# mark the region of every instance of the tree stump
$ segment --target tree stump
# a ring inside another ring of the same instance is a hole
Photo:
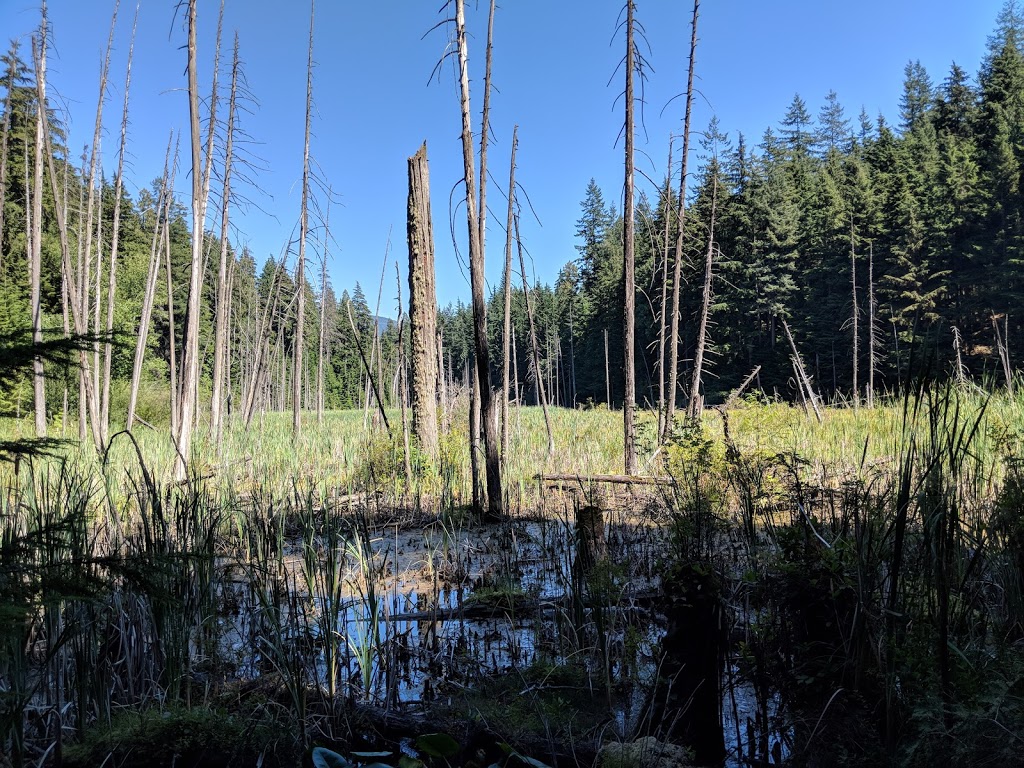
[[[576,517],[577,539],[577,571],[582,574],[586,574],[600,561],[607,557],[607,542],[605,532],[604,517],[603,510],[597,506],[588,505],[578,508]]]

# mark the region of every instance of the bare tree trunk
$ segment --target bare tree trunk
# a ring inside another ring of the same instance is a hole
[[[512,347],[513,379],[514,399],[517,408],[521,405],[520,392],[517,348],[516,343],[515,330],[513,326],[511,339]]]
[[[288,384],[284,345],[282,336],[279,335],[277,349],[277,361],[279,365],[279,380],[277,392],[278,398],[277,411],[284,412],[287,403],[286,396]]]
[[[573,303],[574,303],[575,293],[570,295],[569,310],[569,324],[570,336],[569,340],[570,358],[571,386],[571,397],[570,404],[575,408],[577,404],[576,400],[577,388],[575,367],[574,338]]]
[[[85,241],[84,260],[79,273],[80,288],[79,295],[82,327],[76,333],[87,333],[89,329],[89,320],[93,234],[93,220],[95,212],[95,187],[97,171],[100,161],[100,147],[102,131],[102,115],[105,102],[110,59],[120,0],[115,0],[104,59],[101,69],[99,91],[89,163],[88,179],[86,185],[87,205],[85,227]],[[80,355],[80,376],[87,380],[80,382],[80,394],[86,401],[97,447],[103,447],[102,433],[99,428],[100,412],[98,397],[98,346],[94,345],[94,362],[90,365],[86,352]],[[102,197],[100,196],[100,218],[102,218]],[[97,253],[102,247],[102,243],[96,243]],[[100,299],[97,291],[96,301],[97,311]],[[97,263],[97,283],[99,274],[99,267]],[[95,326],[98,331],[98,319]],[[84,407],[80,401],[80,410]]]
[[[468,64],[468,50],[465,23],[464,0],[456,0],[456,28],[461,98],[463,156],[465,179],[475,346],[475,358],[483,426],[487,493],[487,517],[499,518],[504,512],[504,501],[502,493],[498,438],[495,420],[495,410],[490,384],[488,339],[487,335],[484,267],[485,261],[480,232],[481,217],[478,216],[475,192],[476,188],[471,121]]]
[[[876,356],[875,315],[876,307],[874,290],[873,267],[873,243],[869,241],[868,311],[869,333],[869,363],[867,401],[868,408],[874,408],[874,381],[876,362]]]
[[[61,265],[63,284],[68,294],[69,309],[71,313],[76,334],[81,335],[88,330],[88,319],[83,308],[80,290],[75,280],[75,272],[71,261],[66,208],[56,204],[55,208],[61,252]],[[96,402],[95,392],[91,388],[91,379],[87,353],[81,349],[79,353],[80,372],[79,427],[80,439],[84,441],[88,427],[87,421],[91,424],[94,444],[97,449],[102,449],[95,406]],[[55,200],[59,198],[53,150],[46,110],[41,111],[46,156],[52,193]],[[84,409],[87,405],[93,409],[92,418],[86,420]],[[82,252],[79,248],[79,264],[78,277],[82,275],[81,264]],[[81,205],[79,205],[79,219],[81,223]],[[79,243],[83,240],[79,229]]]
[[[823,422],[818,402],[818,398],[813,389],[812,383],[807,373],[801,357],[798,351],[787,323],[783,318],[782,323],[792,354],[792,362],[797,378],[797,385],[803,399],[805,391],[806,397],[813,409],[818,422]]]
[[[439,455],[439,444],[437,428],[437,391],[438,365],[436,345],[436,292],[434,258],[434,243],[430,202],[429,169],[425,141],[416,154],[408,159],[409,186],[407,212],[407,230],[409,259],[410,318],[412,431],[420,448],[436,467]]]
[[[236,31],[234,41],[231,86],[229,100],[221,205],[221,221],[220,248],[216,294],[216,305],[212,394],[211,401],[210,426],[215,446],[219,450],[223,437],[223,411],[225,366],[230,367],[230,362],[227,356],[228,332],[228,319],[230,311],[231,294],[228,288],[228,243],[234,132],[235,126],[238,73],[240,64],[239,51],[239,39]]]
[[[398,333],[396,370],[395,375],[397,392],[396,397],[400,406],[402,425],[403,451],[403,466],[407,483],[412,483],[413,475],[411,460],[410,427],[407,415],[408,383],[404,339],[404,317],[402,305],[401,280],[400,269],[397,260],[395,264],[398,308]],[[433,349],[432,344],[429,351],[432,358]]]
[[[637,474],[637,462],[635,412],[636,403],[635,386],[635,259],[634,130],[634,76],[637,63],[634,42],[634,0],[626,0],[627,9],[626,32],[627,51],[626,56],[625,118],[624,242],[624,336],[623,341],[624,363],[624,395],[623,408],[624,430],[624,462],[626,475]]]
[[[197,410],[197,392],[199,372],[199,329],[202,283],[203,242],[206,202],[203,191],[202,150],[200,138],[200,98],[198,86],[196,37],[197,33],[197,0],[188,0],[188,88],[190,119],[192,189],[192,240],[188,306],[186,312],[181,388],[176,438],[177,456],[175,475],[178,480],[184,480],[187,462],[190,458],[193,426]]]
[[[659,345],[658,364],[659,378],[658,431],[659,439],[666,434],[666,374],[665,370],[666,358],[666,325],[668,306],[668,277],[669,241],[671,226],[671,185],[673,154],[673,137],[670,133],[669,141],[668,168],[666,178],[665,221],[662,260],[661,281],[661,298],[658,341]]]
[[[493,32],[496,1],[490,0],[489,8],[485,63],[484,91],[479,153],[480,157],[478,224],[480,247],[481,253],[485,253],[487,208],[486,195],[488,178],[487,173],[487,153],[489,142],[489,131],[492,60],[493,44]]]
[[[84,333],[87,329],[87,320],[85,316],[87,300],[85,296],[85,273],[86,269],[84,221],[86,187],[84,183],[79,185],[79,201],[77,221],[77,245],[76,252],[77,269],[72,269],[68,263],[65,277],[75,288],[71,301],[76,334]],[[79,440],[84,443],[88,427],[87,409],[91,403],[86,391],[88,358],[82,350],[79,355],[79,385],[78,414]],[[83,181],[86,177],[86,155],[83,150],[81,174]]]
[[[33,183],[31,225],[28,253],[28,272],[30,287],[30,305],[33,345],[41,345],[43,341],[41,295],[42,235],[42,211],[45,129],[43,113],[47,110],[46,82],[47,12],[45,0],[42,1],[41,24],[38,38],[32,40],[35,68],[37,98],[36,115],[36,133],[33,164]],[[33,357],[33,382],[35,421],[35,435],[40,438],[46,437],[47,431],[45,382],[43,360],[38,354]]]
[[[202,193],[204,220],[211,187],[214,150],[214,142],[217,124],[216,118],[219,101],[219,68],[221,50],[225,0],[220,0],[219,11],[215,39],[215,48],[212,69],[212,76],[210,106],[207,128],[202,177]],[[202,274],[206,273],[204,259],[204,267]]]
[[[177,358],[176,322],[174,304],[173,275],[172,271],[169,226],[165,226],[163,230],[167,299],[169,354],[170,417],[172,435],[178,435],[180,417],[180,394]]]
[[[62,278],[61,283],[62,327],[64,339],[70,338],[70,329],[69,288],[67,279],[64,275],[64,260],[68,255],[66,219],[68,207],[68,179],[70,163],[65,160],[62,170],[62,195],[59,203],[56,202],[55,179],[56,175],[53,171],[53,157],[48,153],[47,161],[52,175],[51,183],[54,188],[55,211],[58,221],[59,235],[62,256],[61,271]],[[61,429],[61,439],[66,437],[69,408],[69,390],[66,376],[63,385]],[[44,123],[44,137],[48,138],[45,121]],[[3,195],[0,193],[0,208],[3,204]],[[2,224],[0,224],[0,232],[2,232]]]
[[[389,434],[391,433],[391,428],[386,413],[385,408],[376,379],[373,375],[371,364],[368,360],[364,352],[360,338],[360,334],[355,322],[352,312],[351,305],[351,301],[347,303],[348,316],[354,339],[367,376],[368,385],[374,395],[378,408],[379,414]]]
[[[377,355],[379,348],[379,336],[380,330],[378,318],[379,318],[387,265],[389,257],[391,244],[391,232],[389,227],[388,239],[387,239],[373,318],[373,334],[370,346],[370,355],[366,369],[367,379],[365,391],[364,408],[364,429],[368,428],[370,412],[371,396],[375,391],[379,392],[383,385],[382,365]],[[375,369],[379,375],[372,381]]]
[[[303,367],[303,359],[305,343],[305,250],[308,233],[309,175],[309,154],[312,105],[312,77],[313,55],[314,13],[315,3],[311,0],[307,69],[306,105],[303,164],[303,173],[299,249],[296,272],[297,305],[294,347],[292,421],[293,439],[297,439],[301,432],[301,416],[302,396],[300,375]]]
[[[113,352],[111,337],[113,333],[117,281],[117,266],[121,209],[121,199],[123,187],[124,159],[126,150],[129,97],[135,36],[137,27],[139,5],[137,5],[132,29],[125,75],[124,98],[120,135],[118,162],[114,191],[114,205],[107,293],[106,331],[107,337],[104,347],[104,356],[101,401],[101,433],[104,445],[109,442],[110,398]]]
[[[611,395],[610,378],[609,343],[608,334],[608,330],[606,327],[604,330],[605,368],[606,388],[606,401],[609,408],[610,409],[612,405]]]
[[[859,310],[857,288],[855,240],[853,222],[851,216],[850,237],[851,271],[852,308],[852,393],[854,408],[859,408],[860,399],[859,394],[858,368],[859,352]]]
[[[470,447],[472,492],[473,506],[474,510],[480,510],[484,507],[486,495],[480,466],[481,460],[481,424],[480,383],[476,373],[469,373],[470,402],[470,435],[469,439]],[[473,361],[467,361],[468,366]]]
[[[317,375],[317,385],[316,400],[318,425],[323,423],[325,403],[325,384],[324,379],[325,373],[326,341],[326,321],[328,309],[326,302],[327,294],[327,264],[329,251],[330,235],[329,223],[330,215],[330,204],[332,192],[329,188],[327,207],[324,224],[323,252],[321,262],[321,283],[320,316],[318,343]],[[330,311],[335,311],[332,306]]]
[[[506,230],[506,243],[504,272],[503,361],[503,368],[501,412],[501,456],[506,465],[509,447],[509,413],[510,379],[511,315],[511,282],[513,223],[515,200],[515,163],[518,139],[517,140],[518,125],[514,125],[513,132],[508,193],[508,206]]]
[[[164,227],[169,226],[170,211],[177,160],[177,150],[175,150],[174,166],[171,166],[171,146],[174,139],[173,132],[168,143],[162,179],[157,201],[154,211],[154,227],[149,265],[137,337],[126,422],[126,429],[130,431],[134,425],[139,389],[158,277],[160,258],[160,238]]]
[[[6,75],[6,92],[3,115],[3,122],[0,128],[0,233],[4,232],[4,203],[6,199],[6,194],[8,170],[8,148],[11,123],[11,118],[13,95],[15,90],[14,85],[16,80],[19,49],[18,40],[11,40],[11,46],[8,53],[8,69]],[[3,269],[3,258],[4,254],[0,251],[0,270]]]
[[[1014,385],[1013,370],[1010,356],[1009,341],[1008,314],[1003,315],[1004,329],[1000,329],[998,316],[993,313],[992,320],[996,342],[997,350],[1003,370],[1006,383],[1007,392],[1011,399],[1014,395]]]
[[[272,295],[265,304],[259,318],[255,337],[252,370],[248,387],[243,397],[243,419],[246,430],[250,427],[264,384],[264,375],[269,355],[269,331],[272,319],[276,316],[280,297],[281,279],[285,269],[285,262],[283,258],[274,273],[268,290]]]
[[[532,310],[530,302],[528,282],[526,274],[523,252],[519,232],[519,219],[517,214],[514,219],[515,234],[523,283],[524,297],[529,326],[531,347],[538,391],[538,396],[543,412],[547,436],[547,455],[549,459],[553,456],[555,447],[552,428],[549,415],[542,376],[540,370],[540,359]]]
[[[703,398],[701,394],[702,373],[707,341],[707,331],[711,306],[715,224],[718,186],[717,167],[713,181],[709,239],[705,263],[705,273],[700,320],[688,408],[688,418],[694,421],[699,420],[703,407]]]
[[[673,428],[678,380],[679,349],[681,341],[679,331],[683,245],[685,234],[685,208],[690,131],[692,109],[695,56],[697,41],[697,27],[700,0],[694,0],[693,9],[688,76],[683,136],[682,158],[677,206],[677,232],[674,253],[672,307],[670,340],[668,395],[666,408],[665,431],[661,436],[662,443]]]
[[[437,385],[439,393],[439,406],[441,410],[441,417],[442,421],[441,428],[446,433],[449,427],[448,416],[449,401],[448,398],[448,382],[444,371],[443,362],[443,332],[438,330],[436,334],[436,365],[438,373],[437,380]]]
[[[93,312],[93,331],[98,336],[101,330],[102,286],[103,244],[103,191],[105,187],[105,174],[101,168],[99,188],[96,192],[99,209],[96,219],[96,259],[94,291],[95,300],[92,304]],[[97,340],[93,345],[93,391],[99,396],[101,389],[100,358],[100,345]],[[100,427],[101,441],[103,441],[102,406],[98,398],[96,407]]]

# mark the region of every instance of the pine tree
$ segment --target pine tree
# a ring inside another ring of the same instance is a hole
[[[835,91],[831,90],[826,97],[825,103],[819,112],[817,142],[820,152],[826,154],[831,151],[838,152],[846,152],[852,138],[849,120],[845,116],[845,112]]]
[[[802,159],[811,153],[814,135],[812,118],[807,109],[806,103],[799,95],[795,94],[781,123],[780,133],[784,141],[791,159]]]
[[[920,126],[927,118],[933,103],[933,97],[931,80],[920,60],[908,62],[904,70],[903,91],[900,102],[901,127],[904,132],[909,132]]]
[[[983,171],[983,184],[990,196],[986,226],[990,240],[981,270],[990,296],[988,311],[1009,312],[1020,306],[1021,290],[1020,269],[1024,264],[1024,200],[1021,195],[1024,164],[1024,21],[1015,2],[1008,2],[999,16],[997,34],[990,41],[990,52],[982,71],[979,123],[979,146]]]

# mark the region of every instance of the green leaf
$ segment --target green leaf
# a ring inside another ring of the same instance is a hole
[[[354,751],[350,753],[352,757],[362,760],[369,759],[383,759],[392,756],[393,753],[389,751]]]
[[[415,743],[417,748],[422,752],[432,757],[445,759],[453,757],[459,752],[460,746],[458,742],[448,734],[442,733],[434,733],[430,734],[425,734],[417,738]]]
[[[398,768],[424,768],[424,763],[420,760],[403,754],[400,758],[398,764]]]
[[[340,754],[329,749],[321,747],[317,747],[312,750],[311,758],[315,768],[354,768],[353,764]]]
[[[497,745],[510,756],[510,758],[518,760],[522,763],[533,768],[551,768],[547,764],[535,759],[522,754],[507,743],[502,742]]]

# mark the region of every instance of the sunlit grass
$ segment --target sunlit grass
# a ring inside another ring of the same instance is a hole
[[[258,414],[249,429],[230,423],[220,450],[206,442],[202,424],[191,456],[194,476],[203,479],[210,491],[224,498],[244,498],[255,490],[284,499],[297,487],[309,484],[330,497],[368,492],[398,502],[419,501],[434,505],[443,495],[458,506],[471,500],[467,404],[462,400],[449,416],[450,430],[443,438],[441,464],[423,475],[414,460],[414,478],[405,478],[400,411],[388,411],[391,436],[376,415],[357,410],[327,412],[320,424],[313,413],[306,414],[300,438],[293,439],[290,413]],[[924,427],[926,414],[918,412],[917,423],[904,424],[904,401],[894,398],[874,408],[827,408],[821,423],[800,408],[783,403],[742,403],[728,411],[729,437],[742,452],[798,456],[823,477],[834,478],[893,463],[906,436]],[[621,474],[623,470],[622,413],[607,409],[550,409],[555,450],[549,457],[543,415],[539,407],[510,408],[510,452],[503,462],[505,491],[513,507],[535,506],[540,492],[538,474]],[[98,456],[89,442],[70,441],[62,453],[80,469],[123,479],[126,469],[137,475],[140,459],[155,479],[170,479],[176,450],[167,432],[137,427],[132,441],[122,435],[114,438],[105,457]],[[988,399],[978,391],[967,391],[957,396],[964,413],[985,412],[974,449],[986,463],[995,464],[1024,423],[1024,398],[998,393]],[[640,474],[663,475],[663,452],[655,450],[655,414],[642,411],[639,418]],[[32,433],[28,419],[0,419],[0,436],[14,440]],[[723,437],[723,417],[715,410],[707,410],[702,423],[717,440]]]

